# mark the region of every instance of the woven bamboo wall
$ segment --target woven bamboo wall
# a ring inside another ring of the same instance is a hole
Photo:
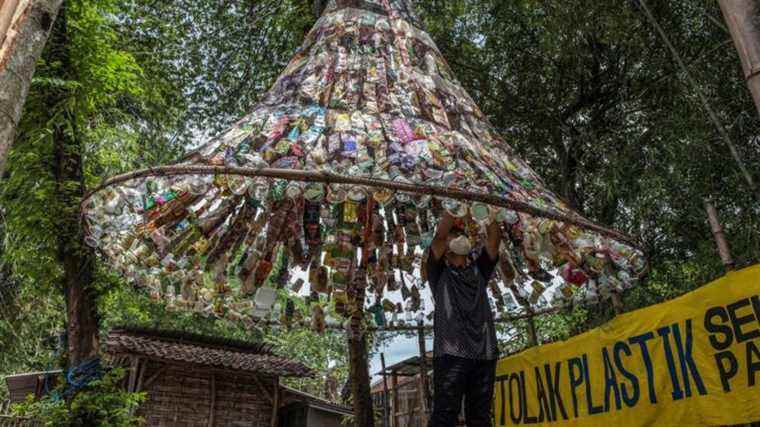
[[[270,398],[274,392],[274,377],[258,376],[261,387],[256,382],[253,375],[206,370],[195,370],[182,366],[168,366],[144,391],[148,393],[147,401],[140,407],[138,414],[145,419],[147,426],[185,426],[190,427],[225,426],[270,427],[272,412],[272,405]],[[214,397],[212,395],[212,374],[213,380]],[[154,373],[149,370],[146,374],[150,376]],[[213,401],[213,425],[211,422],[212,412]],[[262,387],[266,388],[266,394],[262,391]]]

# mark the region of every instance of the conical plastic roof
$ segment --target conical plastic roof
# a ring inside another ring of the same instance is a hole
[[[323,312],[337,310],[337,316],[371,305],[374,321],[381,325],[401,310],[422,314],[419,293],[426,286],[421,271],[439,216],[445,209],[461,219],[476,246],[482,242],[484,224],[498,220],[504,233],[498,272],[490,287],[496,311],[505,311],[514,306],[510,291],[520,303],[542,307],[597,301],[633,285],[645,269],[645,259],[629,238],[583,219],[560,200],[497,132],[457,80],[428,34],[420,26],[406,1],[350,1],[332,1],[280,76],[253,111],[217,138],[209,141],[176,165],[138,171],[109,179],[82,203],[88,242],[134,283],[147,288],[156,299],[169,299],[170,305],[245,321],[269,318],[275,294],[279,294],[283,322],[313,322],[318,329]],[[386,298],[390,292],[401,292],[403,303]]]

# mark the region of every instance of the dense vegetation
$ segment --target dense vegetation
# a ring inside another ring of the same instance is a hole
[[[742,267],[760,260],[760,208],[750,195],[728,151],[696,99],[695,90],[704,91],[752,172],[760,170],[757,115],[742,79],[738,60],[716,2],[704,0],[651,1],[654,13],[685,60],[700,88],[692,87],[634,1],[550,0],[418,0],[422,17],[454,71],[493,123],[558,193],[589,218],[639,237],[651,258],[652,270],[646,282],[624,296],[625,308],[630,310],[679,295],[721,274],[722,270],[705,217],[702,198],[709,197],[718,207],[737,263]],[[56,343],[65,321],[65,292],[71,280],[86,280],[91,287],[101,331],[121,322],[187,329],[231,337],[265,339],[296,353],[323,372],[336,365],[335,375],[345,380],[345,340],[339,335],[316,336],[305,330],[282,334],[181,313],[166,313],[161,304],[126,286],[83,246],[77,220],[80,195],[106,175],[174,160],[203,137],[214,134],[248,110],[283,67],[315,20],[309,0],[259,0],[215,1],[71,0],[66,3],[39,64],[16,143],[0,186],[0,257],[0,375],[18,371],[46,369],[61,362]],[[598,312],[577,311],[541,319],[538,329],[543,340],[559,339],[592,327],[612,316],[611,309],[600,307]],[[298,385],[321,394],[323,379]],[[524,344],[523,333],[503,348],[511,352]]]

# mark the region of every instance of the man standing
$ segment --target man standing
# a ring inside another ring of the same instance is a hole
[[[496,361],[498,353],[493,316],[487,294],[487,285],[497,265],[501,235],[499,225],[494,220],[487,228],[487,236],[483,249],[474,254],[471,243],[461,226],[455,225],[456,220],[445,211],[438,225],[427,263],[427,274],[435,303],[434,332],[434,401],[430,427],[449,427],[457,424],[463,397],[465,402],[465,419],[468,427],[490,427]]]

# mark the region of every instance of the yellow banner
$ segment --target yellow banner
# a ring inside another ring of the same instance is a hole
[[[600,327],[565,341],[537,347],[498,361],[494,405],[496,426],[531,424],[629,426],[657,425],[662,426],[727,425],[760,421],[760,275],[760,264],[728,275],[676,299],[621,315]]]

